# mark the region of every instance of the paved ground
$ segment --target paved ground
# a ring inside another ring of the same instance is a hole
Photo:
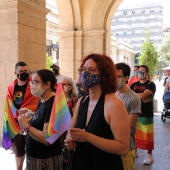
[[[146,151],[141,150],[137,150],[139,151],[139,156],[136,160],[135,166],[134,170],[170,170],[170,119],[167,119],[165,123],[165,124],[161,121],[162,101],[163,88],[162,86],[163,80],[160,82],[156,81],[157,92],[154,98],[158,100],[157,112],[156,112],[154,117],[155,141],[155,148],[153,152],[154,162],[152,165],[143,165],[143,163],[142,163],[146,155]],[[1,138],[0,141],[0,170],[15,170],[15,160],[14,155],[11,150],[5,151],[1,146]],[[24,170],[25,168],[25,162],[24,164]]]
[[[153,151],[154,163],[151,165],[143,165],[143,163],[142,163],[146,155],[146,151],[142,150],[139,150],[139,156],[136,160],[135,166],[134,170],[170,170],[170,119],[167,119],[165,123],[165,125],[161,120],[161,118],[160,113],[155,113],[154,119],[155,141],[155,148]]]

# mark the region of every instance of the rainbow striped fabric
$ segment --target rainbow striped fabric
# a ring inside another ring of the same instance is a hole
[[[153,118],[143,117],[139,117],[138,119],[137,128],[135,136],[136,142],[136,147],[141,149],[148,150],[153,150],[154,148],[154,131]]]
[[[48,129],[46,133],[46,140],[51,144],[53,144],[66,130],[70,127],[71,123],[71,117],[70,112],[68,108],[67,103],[65,96],[64,89],[63,91],[63,86],[64,85],[60,84],[57,89],[57,90],[54,101],[53,105],[49,122]]]
[[[3,122],[3,136],[2,145],[6,150],[10,148],[12,143],[11,144],[11,140],[21,131],[21,129],[17,123],[15,119],[16,115],[17,112],[15,107],[8,95],[7,95],[4,103],[4,107]]]

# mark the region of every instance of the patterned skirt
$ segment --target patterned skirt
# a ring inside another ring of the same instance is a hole
[[[63,159],[62,155],[60,155],[52,157],[45,159],[41,159],[30,157],[27,155],[26,158],[26,170],[62,170],[63,163]]]
[[[136,142],[136,147],[140,149],[149,150],[153,150],[154,148],[154,131],[153,118],[141,117],[139,117],[138,120],[136,132],[135,136]]]

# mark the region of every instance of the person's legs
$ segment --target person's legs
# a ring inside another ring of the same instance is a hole
[[[152,155],[152,150],[148,150],[148,154]]]
[[[24,161],[25,159],[25,153],[23,156],[19,157],[15,156],[16,165],[16,169],[18,170],[22,170]]]
[[[148,165],[152,164],[154,162],[152,154],[152,150],[148,150],[147,158],[143,161],[143,164]]]
[[[12,141],[12,147],[15,154],[16,165],[16,169],[18,170],[22,170],[24,161],[25,159],[25,148],[26,140],[26,136],[19,134],[17,135],[16,135],[14,139]]]

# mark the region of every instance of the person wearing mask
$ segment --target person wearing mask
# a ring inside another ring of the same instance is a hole
[[[124,157],[122,157],[123,164],[124,168],[124,170],[132,170],[134,169],[135,159],[135,133],[138,117],[141,112],[141,102],[140,98],[135,92],[131,90],[127,84],[130,74],[130,66],[125,63],[117,63],[116,65],[118,81],[118,88],[116,92],[116,95],[121,98],[124,103],[128,113],[129,113],[130,125],[130,140],[129,153]]]
[[[154,117],[153,108],[153,101],[154,95],[156,91],[156,85],[152,82],[148,80],[149,69],[148,68],[146,65],[141,65],[138,71],[138,76],[140,80],[139,81],[132,84],[130,88],[139,95],[140,98],[142,103],[141,108],[142,113],[139,115],[136,132],[135,136],[136,140],[136,147],[140,149],[147,150],[147,157],[143,162],[143,164],[149,165],[153,163],[153,157],[152,152],[154,148],[154,128],[153,115]]]
[[[51,66],[52,70],[55,75],[57,80],[57,84],[60,84],[62,79],[67,76],[64,76],[66,75],[60,74],[60,68],[58,63],[57,63],[55,64],[54,64]]]
[[[64,77],[61,81],[62,85],[63,83],[64,89],[65,94],[68,107],[70,111],[71,116],[72,118],[73,114],[77,100],[78,99],[77,96],[77,90],[75,86],[75,84],[74,84],[72,79],[67,77]]]
[[[139,67],[137,64],[135,67],[134,65],[133,75],[128,82],[128,86],[130,87],[133,83],[139,81],[138,75],[138,71]]]
[[[68,150],[74,150],[70,170],[82,170],[113,169],[123,170],[123,166],[121,156],[125,156],[129,152],[130,130],[129,117],[123,102],[118,98],[115,94],[117,87],[117,77],[114,64],[110,57],[105,55],[97,54],[91,54],[82,59],[80,69],[82,72],[81,78],[83,86],[89,90],[89,94],[81,103],[81,97],[78,101],[73,115],[71,126],[69,130],[66,138],[64,142],[65,146]]]
[[[42,69],[35,72],[32,77],[32,81],[30,82],[30,86],[31,92],[35,97],[39,97],[40,101],[37,106],[34,115],[29,118],[25,117],[25,113],[24,109],[18,118],[18,119],[20,126],[24,129],[27,134],[26,153],[27,154],[26,159],[26,169],[33,170],[38,170],[42,169],[47,170],[62,170],[63,163],[62,152],[62,148],[63,144],[62,143],[63,139],[60,137],[52,144],[49,143],[45,138],[51,114],[53,104],[55,96],[55,88],[56,80],[55,75],[51,71],[46,69]]]
[[[37,98],[31,94],[30,88],[30,84],[31,78],[29,75],[28,65],[24,62],[20,61],[15,64],[15,71],[16,79],[8,86],[7,91],[7,96],[13,103],[17,110],[16,117],[14,117],[17,123],[18,123],[17,119],[19,114],[18,110],[26,107],[34,112],[36,106],[39,101],[39,98]],[[25,157],[25,136],[22,132],[18,134],[13,138],[9,147],[12,145],[12,148],[15,154],[16,168],[18,170],[22,170]]]

